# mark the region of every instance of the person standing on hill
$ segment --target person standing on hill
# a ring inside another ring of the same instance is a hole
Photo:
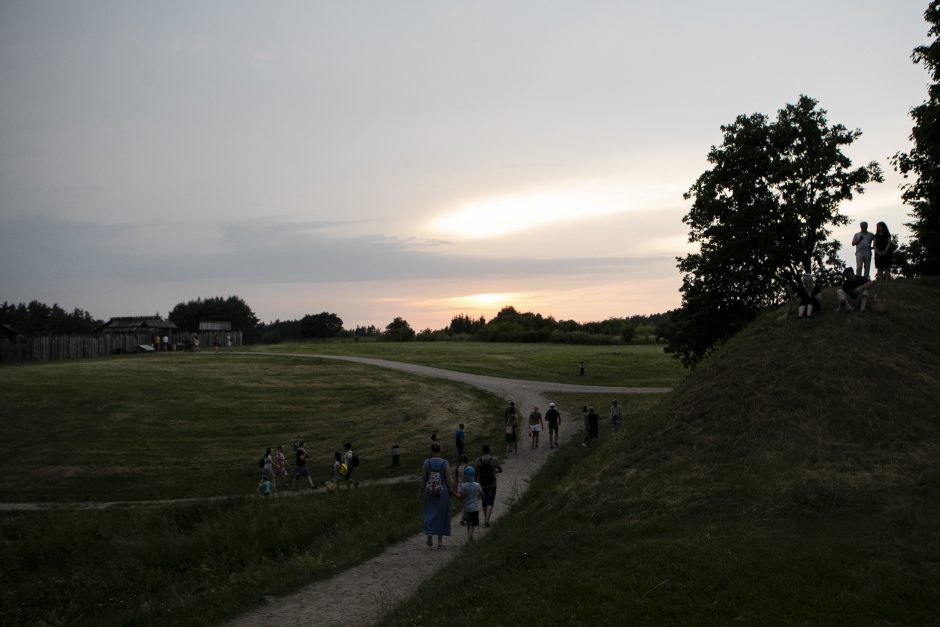
[[[437,545],[439,550],[443,548],[442,537],[451,535],[451,519],[449,498],[453,491],[447,460],[441,457],[441,447],[436,443],[431,449],[431,456],[424,461],[422,472],[422,480],[419,487],[418,500],[424,502],[423,531],[427,536],[427,547],[433,546],[433,536],[437,535],[438,540]]]
[[[619,432],[622,424],[622,408],[619,404],[618,400],[613,400],[610,410],[610,417],[611,427],[613,432]]]
[[[533,410],[529,416],[529,426],[528,424],[531,440],[531,449],[538,448],[540,433],[544,425],[542,416],[537,406]]]
[[[876,230],[873,242],[874,244],[876,275],[876,280],[889,280],[891,268],[893,261],[893,244],[890,231],[884,222],[878,222],[876,225]]]
[[[868,231],[868,224],[865,220],[860,223],[860,231],[853,236],[852,243],[855,247],[856,251],[856,275],[867,277],[869,276],[871,260],[871,250],[874,234]]]
[[[517,428],[517,415],[515,405],[512,400],[504,413],[505,440],[506,442],[506,454],[507,458],[513,450],[518,455]]]
[[[477,479],[482,488],[483,493],[482,500],[482,506],[484,514],[484,527],[490,527],[490,520],[495,500],[497,484],[496,473],[502,473],[502,468],[497,458],[490,455],[490,445],[482,445],[481,454],[473,463],[476,473]]]
[[[549,408],[545,414],[545,418],[548,425],[550,448],[555,448],[559,446],[558,441],[558,433],[561,420],[560,414],[556,408],[555,403],[551,401]]]

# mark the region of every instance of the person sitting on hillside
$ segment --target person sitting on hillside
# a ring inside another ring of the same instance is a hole
[[[798,312],[798,319],[808,318],[812,318],[814,311],[819,311],[821,308],[821,303],[818,297],[820,290],[820,286],[816,284],[812,277],[809,273],[804,273],[796,288],[796,293],[800,301]]]
[[[839,299],[839,305],[836,312],[841,311],[844,304],[851,311],[855,311],[864,312],[867,305],[868,291],[872,284],[869,278],[864,276],[857,276],[852,268],[846,268],[843,273],[844,277],[843,283],[837,291]]]

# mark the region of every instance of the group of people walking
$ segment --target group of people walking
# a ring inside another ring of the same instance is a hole
[[[874,284],[870,278],[871,263],[874,258],[876,274],[875,279],[880,281],[890,279],[894,256],[895,245],[888,227],[884,222],[877,222],[875,232],[868,231],[868,222],[862,221],[859,226],[861,230],[853,235],[852,244],[855,248],[856,268],[846,267],[843,272],[843,280],[837,289],[838,303],[837,311],[845,308],[851,311],[865,311],[867,306],[868,291]],[[799,300],[798,319],[808,319],[821,309],[821,302],[819,298],[821,287],[808,272],[802,275],[796,287],[796,293]]]
[[[299,435],[293,442],[295,464],[292,479],[289,471],[283,445],[275,449],[268,447],[259,462],[261,469],[261,478],[256,490],[264,496],[276,494],[279,488],[284,489],[290,488],[296,490],[298,482],[305,479],[311,490],[317,488],[307,464],[308,459],[304,441]],[[331,461],[329,477],[324,484],[328,491],[335,490],[341,482],[345,482],[347,489],[358,486],[358,481],[352,478],[353,472],[359,465],[359,458],[353,451],[350,443],[345,443],[343,452],[335,452]]]
[[[490,445],[482,445],[479,456],[471,462],[465,452],[465,431],[462,422],[454,433],[458,461],[452,474],[450,464],[442,455],[442,447],[435,433],[431,437],[430,454],[423,464],[417,499],[423,503],[423,531],[427,537],[427,547],[433,547],[437,535],[437,547],[442,549],[443,537],[451,535],[450,498],[459,498],[462,502],[461,525],[466,527],[467,540],[472,542],[477,526],[490,527],[497,486],[497,474],[503,472],[500,460],[492,454]],[[530,440],[530,449],[540,447],[540,433],[548,429],[550,448],[559,448],[561,413],[552,401],[544,415],[534,406],[525,423]],[[507,458],[512,454],[518,455],[520,413],[514,401],[510,401],[503,414]],[[592,406],[584,406],[582,413],[584,421],[584,433],[583,446],[589,446],[598,439],[600,418]],[[610,409],[610,421],[612,433],[620,430],[623,417],[622,406],[614,399]]]

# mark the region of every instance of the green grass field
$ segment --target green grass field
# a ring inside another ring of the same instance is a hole
[[[244,347],[249,350],[338,355],[354,355],[395,360],[477,374],[509,378],[591,385],[626,386],[673,386],[683,379],[686,373],[678,360],[664,353],[661,345],[583,346],[550,344],[502,343],[461,341],[443,342],[420,342],[330,341]],[[585,376],[579,376],[579,364],[582,360],[585,364]]]
[[[499,437],[504,400],[467,386],[349,363],[311,359],[217,354],[163,354],[0,368],[0,382],[7,396],[0,409],[0,437],[5,453],[0,459],[0,502],[130,501],[235,495],[234,499],[116,507],[108,509],[0,513],[0,624],[23,625],[207,625],[260,603],[263,595],[280,595],[317,579],[331,576],[381,552],[387,545],[419,531],[420,507],[414,500],[414,483],[366,487],[331,495],[313,493],[301,498],[262,498],[253,494],[259,475],[257,461],[267,446],[284,445],[293,466],[291,442],[300,433],[306,440],[312,472],[319,483],[327,478],[333,452],[350,440],[363,462],[356,474],[361,481],[418,473],[432,430],[450,434],[458,421],[467,423],[470,442]],[[401,467],[391,466],[391,444],[402,446]]]
[[[454,625],[489,623],[512,625],[725,625],[729,624],[932,625],[940,623],[940,471],[940,357],[940,338],[932,324],[940,303],[940,281],[895,281],[874,289],[887,302],[887,314],[835,314],[833,294],[825,294],[826,311],[812,321],[797,321],[788,309],[768,313],[705,361],[672,395],[661,399],[629,399],[623,433],[615,438],[603,427],[599,448],[566,447],[553,457],[512,512],[481,542],[469,548],[388,618],[386,625],[426,624],[443,615]]]

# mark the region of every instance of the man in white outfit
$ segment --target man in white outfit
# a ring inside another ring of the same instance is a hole
[[[874,234],[868,231],[868,223],[863,220],[860,224],[860,231],[853,236],[852,243],[856,249],[856,266],[855,275],[868,277],[870,272],[872,242],[874,238]]]

